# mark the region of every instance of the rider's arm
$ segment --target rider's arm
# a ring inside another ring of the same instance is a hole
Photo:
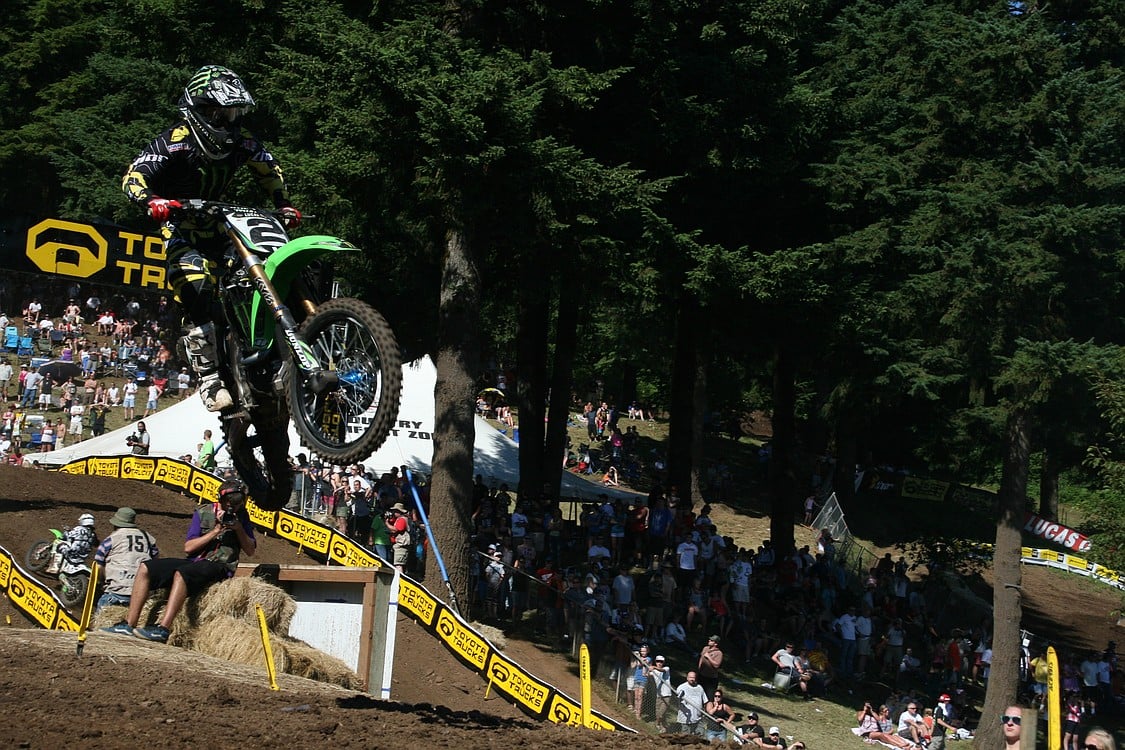
[[[258,184],[272,199],[276,208],[292,206],[285,183],[280,163],[268,152],[263,144],[247,132],[243,131],[244,136],[248,137],[253,143],[253,153],[247,164],[253,171]]]
[[[168,163],[169,159],[168,140],[168,132],[162,134],[147,145],[128,167],[123,179],[122,188],[129,199],[135,203],[143,205],[157,196],[151,186],[154,180]]]

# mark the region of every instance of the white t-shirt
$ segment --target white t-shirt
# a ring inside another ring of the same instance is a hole
[[[683,570],[695,570],[695,561],[698,554],[698,548],[693,542],[684,541],[676,549],[679,568]]]

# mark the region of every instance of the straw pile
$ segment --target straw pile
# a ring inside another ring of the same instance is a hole
[[[264,666],[265,660],[256,605],[262,606],[271,640],[271,647],[277,672],[291,674],[358,690],[362,684],[359,677],[342,661],[288,636],[288,628],[296,612],[296,602],[283,590],[258,578],[240,576],[212,585],[197,597],[190,597],[169,627],[168,644],[192,650],[229,661],[254,666]],[[167,590],[159,590],[152,593],[142,609],[138,623],[139,627],[155,624],[159,620],[167,600]],[[91,629],[111,626],[126,619],[127,607],[110,606],[93,617]]]

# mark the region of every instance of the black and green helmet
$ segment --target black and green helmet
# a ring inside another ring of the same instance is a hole
[[[255,104],[254,100],[238,75],[226,67],[214,65],[208,65],[199,69],[188,82],[178,106],[194,139],[202,152],[210,159],[221,159],[230,153],[237,143],[241,133],[240,124],[241,117],[252,109]]]

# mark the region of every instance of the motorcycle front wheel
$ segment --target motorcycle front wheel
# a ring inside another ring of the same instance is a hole
[[[69,608],[77,606],[84,602],[89,582],[89,573],[82,573],[60,575],[59,597],[63,604]]]
[[[52,559],[54,552],[53,550],[54,542],[50,540],[41,540],[34,543],[29,549],[25,557],[25,563],[28,570],[34,573],[42,573],[49,565]]]
[[[308,387],[297,368],[289,368],[288,396],[291,415],[302,443],[328,463],[347,464],[365,461],[382,445],[397,420],[401,389],[401,355],[391,328],[382,315],[369,305],[351,298],[336,298],[325,303],[303,323],[300,334],[323,368],[335,373],[339,384],[318,394]]]

